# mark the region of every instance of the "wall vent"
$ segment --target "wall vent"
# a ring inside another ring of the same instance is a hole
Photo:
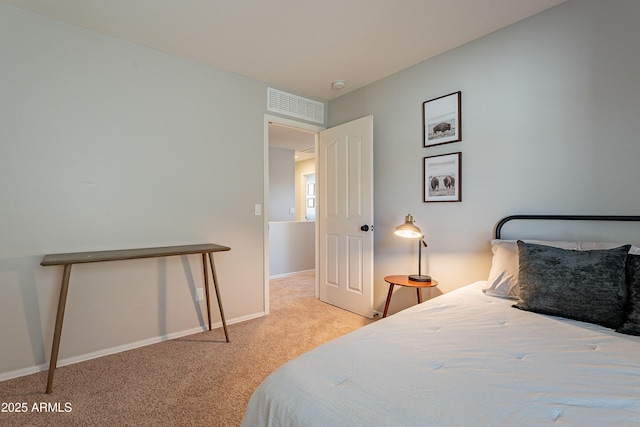
[[[314,122],[324,124],[324,104],[320,102],[298,96],[271,88],[267,88],[267,110],[289,116]]]

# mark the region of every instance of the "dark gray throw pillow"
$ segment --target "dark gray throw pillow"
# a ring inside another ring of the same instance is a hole
[[[625,264],[630,245],[623,246],[607,250],[594,250],[588,251],[568,250],[518,241],[520,298],[515,307],[529,311],[558,316],[597,324],[614,329],[622,326],[625,316],[624,307]]]
[[[640,335],[640,255],[633,255],[629,254],[627,257],[626,270],[627,285],[628,295],[628,299],[625,322],[621,327],[617,329],[617,332],[634,335]]]

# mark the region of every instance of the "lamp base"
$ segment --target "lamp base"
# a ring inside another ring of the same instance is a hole
[[[431,277],[427,275],[409,275],[408,278],[410,281],[421,282],[431,282]]]

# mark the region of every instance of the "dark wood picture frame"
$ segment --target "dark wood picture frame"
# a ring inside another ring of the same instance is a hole
[[[461,152],[456,152],[445,154],[423,157],[423,202],[458,202],[462,201],[461,192]]]
[[[462,140],[462,117],[461,91],[452,93],[423,102],[423,147],[429,147],[448,143],[457,142]]]

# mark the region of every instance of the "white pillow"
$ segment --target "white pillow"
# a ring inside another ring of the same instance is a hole
[[[606,250],[618,247],[625,245],[624,243],[598,242],[579,242],[579,250]],[[638,255],[640,254],[640,248],[632,245],[629,251],[629,254]]]
[[[519,261],[517,244],[517,240],[504,240],[496,239],[491,241],[493,257],[492,262],[492,266],[489,274],[487,287],[483,289],[484,293],[491,296],[518,299],[520,291],[518,281]],[[579,250],[579,242],[524,240],[528,243],[532,243],[566,249]]]

